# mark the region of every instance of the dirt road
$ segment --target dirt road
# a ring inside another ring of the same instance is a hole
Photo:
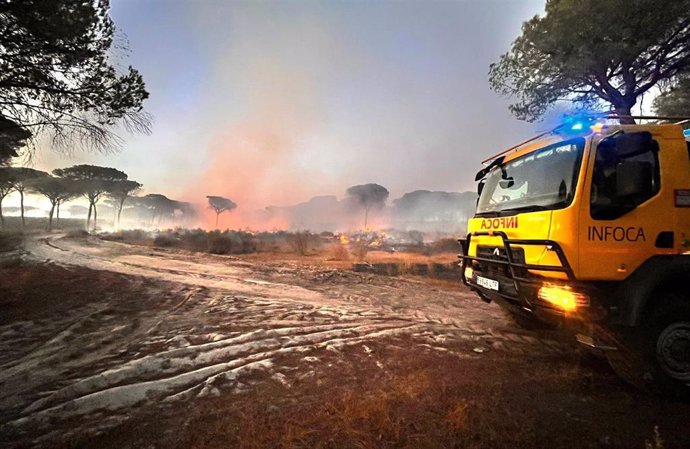
[[[416,438],[400,429],[387,438],[384,423],[376,435],[345,437],[323,447],[367,446],[368,437],[384,446],[434,447],[464,440],[464,447],[490,447],[503,440],[531,447],[584,436],[570,447],[641,447],[658,424],[670,447],[689,442],[687,435],[672,430],[689,416],[685,404],[670,404],[631,391],[597,363],[581,357],[570,340],[555,333],[530,333],[513,326],[495,306],[482,303],[459,285],[446,285],[282,262],[249,263],[237,258],[167,251],[84,238],[73,239],[55,236],[27,241],[22,266],[48,266],[58,278],[77,272],[94,283],[53,282],[63,297],[88,298],[60,308],[46,317],[35,310],[4,316],[0,330],[0,440],[14,446],[211,447],[272,447],[279,444],[267,436],[283,437],[287,429],[307,428],[309,421],[287,425],[294,410],[315,410],[328,401],[359,401],[356,391],[373,393],[395,387],[406,391],[385,396],[401,408],[388,409],[387,423],[400,412],[404,422],[430,408],[461,410],[460,431],[475,419],[492,428],[491,421],[481,421],[484,408],[501,403],[498,428],[504,424],[501,412],[515,418],[515,412],[504,404],[538,397],[531,410],[503,431],[472,429],[457,435],[445,432],[434,441],[432,429],[416,430]],[[552,438],[543,428],[524,431],[539,410],[546,410],[545,422],[556,421],[570,431]],[[329,436],[330,429],[299,435],[284,447],[309,447]],[[459,390],[405,413],[407,401],[423,403],[438,394],[437,387],[455,384]],[[643,428],[615,428],[632,413],[645,420]],[[608,431],[600,416],[612,410],[621,414]],[[257,417],[273,416],[270,422],[256,425]],[[572,424],[588,430],[589,435],[573,432]],[[371,416],[365,414],[363,428],[371,424]],[[486,431],[497,435],[485,440]],[[254,425],[253,434],[242,434]]]

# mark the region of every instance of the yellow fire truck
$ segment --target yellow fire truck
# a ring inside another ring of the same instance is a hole
[[[650,124],[621,125],[611,123],[615,117],[602,116],[570,121],[487,159],[477,177],[479,194],[475,216],[469,221],[467,238],[462,239],[462,280],[485,301],[498,303],[520,322],[542,321],[573,329],[580,342],[604,352],[617,373],[638,387],[678,396],[690,396],[690,135],[676,118],[631,117]]]

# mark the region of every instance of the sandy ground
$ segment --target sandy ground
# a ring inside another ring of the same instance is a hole
[[[690,447],[690,407],[635,392],[617,380],[603,364],[580,352],[571,339],[552,331],[529,332],[516,327],[493,305],[484,304],[458,284],[371,275],[292,262],[266,262],[137,247],[93,238],[73,239],[52,236],[28,240],[22,253],[23,266],[9,269],[0,290],[15,300],[3,305],[0,331],[0,442],[9,447],[47,446],[60,447],[498,447],[643,447],[657,424],[666,447]],[[37,280],[20,280],[28,266],[49,270]],[[55,290],[48,299],[36,298],[37,282]],[[367,397],[382,398],[383,407],[358,402]],[[343,428],[359,429],[336,438]],[[374,422],[380,422],[372,431],[360,433]],[[352,423],[341,416],[354,416]]]

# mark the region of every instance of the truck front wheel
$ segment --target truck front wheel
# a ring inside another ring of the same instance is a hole
[[[608,356],[609,361],[616,372],[629,382],[638,387],[674,397],[690,398],[690,305],[684,296],[673,293],[664,293],[664,301],[654,310],[649,315],[641,327],[626,333],[619,340],[619,350],[610,352]]]

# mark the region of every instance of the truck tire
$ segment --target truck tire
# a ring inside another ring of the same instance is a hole
[[[609,352],[607,356],[609,362],[618,375],[631,384],[641,389],[677,398],[690,399],[690,300],[674,292],[659,293],[663,298],[658,307],[651,312],[640,327],[618,334],[618,350]]]

